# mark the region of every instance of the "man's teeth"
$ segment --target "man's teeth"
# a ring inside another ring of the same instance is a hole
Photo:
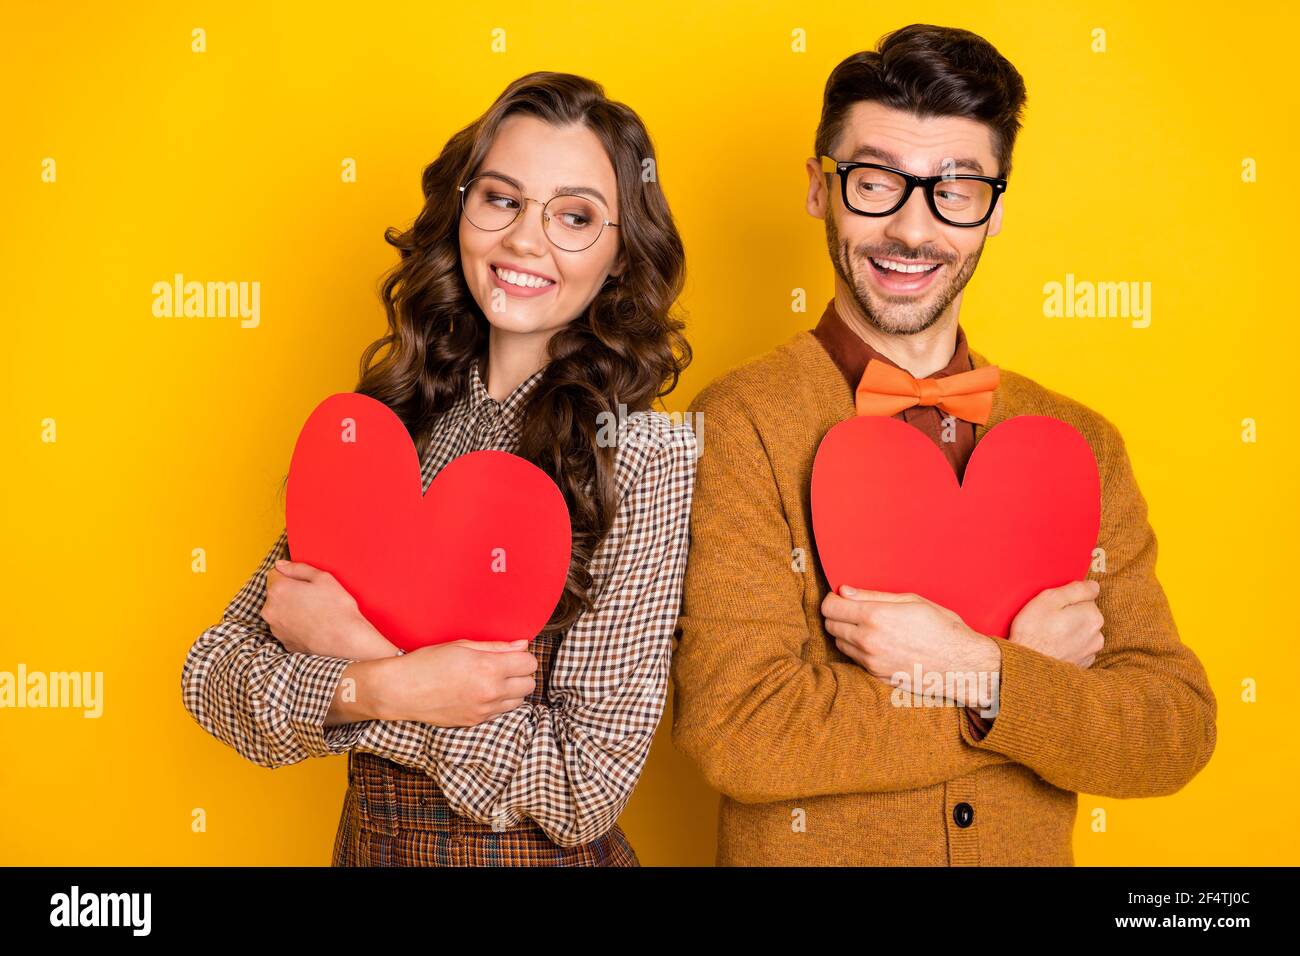
[[[499,278],[506,282],[519,286],[531,288],[545,287],[554,284],[553,282],[530,274],[516,272],[512,270],[503,270],[497,267],[493,267],[494,271]]]
[[[923,265],[915,264],[905,264],[889,260],[883,260],[872,257],[871,261],[880,268],[894,271],[902,273],[919,273],[928,272],[938,267],[938,264]]]

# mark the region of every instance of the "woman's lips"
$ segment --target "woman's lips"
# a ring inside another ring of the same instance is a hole
[[[494,267],[488,266],[491,279],[495,286],[502,289],[509,295],[516,297],[534,297],[548,293],[555,289],[559,283],[552,283],[539,287],[528,287],[515,285],[500,278]]]

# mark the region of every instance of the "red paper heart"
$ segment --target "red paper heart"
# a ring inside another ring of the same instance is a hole
[[[317,406],[302,428],[293,453],[286,495],[286,523],[292,559],[330,571],[356,600],[363,615],[394,644],[406,650],[459,639],[507,641],[535,637],[552,615],[564,586],[570,562],[571,528],[567,507],[557,486],[542,470],[522,458],[500,451],[475,451],[452,460],[435,477],[423,497],[420,459],[404,425],[383,402],[352,392],[332,395]]]
[[[850,586],[879,591],[916,593],[958,613],[970,628],[990,636],[1007,637],[1013,617],[1039,591],[1085,578],[1100,524],[1100,485],[1095,458],[1086,440],[1073,426],[1046,416],[1017,416],[996,426],[976,445],[960,485],[944,454],[916,427],[891,417],[856,416],[836,424],[823,438],[814,461],[812,480],[813,527],[819,556],[830,587]]]

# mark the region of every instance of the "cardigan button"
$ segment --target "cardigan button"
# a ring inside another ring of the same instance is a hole
[[[966,828],[972,824],[974,811],[972,806],[966,802],[960,802],[954,806],[953,813],[954,820],[959,827]]]

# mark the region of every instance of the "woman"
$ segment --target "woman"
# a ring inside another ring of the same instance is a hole
[[[549,623],[530,645],[459,641],[402,654],[367,622],[332,575],[289,558],[284,532],[217,623],[196,639],[183,668],[184,705],[205,730],[268,768],[348,751],[349,783],[334,849],[335,865],[640,865],[616,821],[640,774],[666,698],[672,636],[679,608],[696,453],[694,434],[649,405],[674,387],[691,353],[670,310],[683,285],[683,247],[656,177],[654,150],[640,118],[589,80],[568,74],[534,73],[513,82],[481,119],[455,134],[423,174],[424,208],[408,231],[385,234],[402,259],[382,287],[390,331],[364,351],[359,392],[383,401],[402,419],[420,451],[424,490],[449,460],[476,449],[512,450],[552,476],[571,510],[572,560],[562,597]]]

